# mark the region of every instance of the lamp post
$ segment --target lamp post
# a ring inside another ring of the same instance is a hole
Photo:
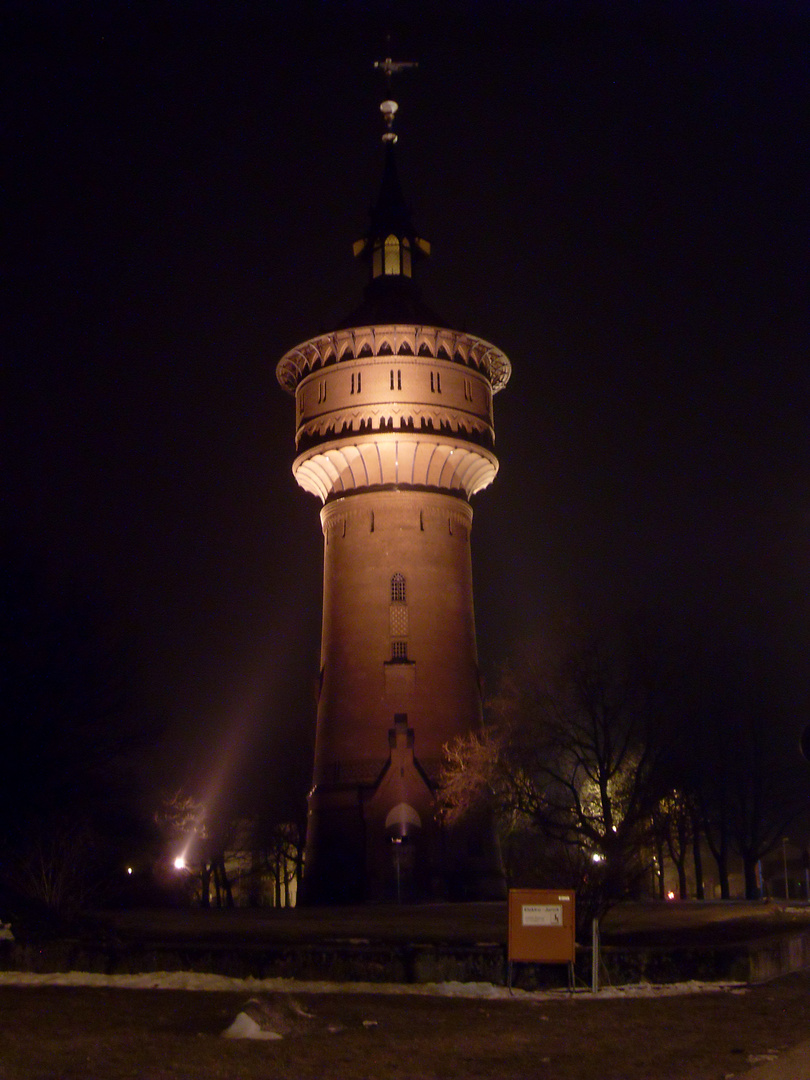
[[[789,900],[789,888],[787,864],[787,857],[786,850],[788,841],[787,837],[783,837],[782,842],[783,866],[784,877],[785,899]]]

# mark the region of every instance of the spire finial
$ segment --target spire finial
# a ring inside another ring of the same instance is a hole
[[[386,80],[386,87],[390,92],[392,76],[405,70],[418,68],[418,62],[402,61],[394,61],[390,56],[383,60],[374,62],[374,68],[381,71],[384,75]],[[398,137],[393,130],[393,125],[398,106],[396,101],[386,99],[379,105],[386,125],[386,130],[382,136],[382,142],[391,144],[396,143]],[[390,37],[388,42],[390,46]]]
[[[385,100],[379,105],[386,125],[386,130],[382,137],[383,143],[396,143],[398,136],[392,131],[395,114],[398,109],[398,103],[392,100]]]

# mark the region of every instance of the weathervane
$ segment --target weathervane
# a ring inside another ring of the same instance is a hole
[[[383,60],[374,62],[374,68],[381,71],[386,76],[386,85],[390,89],[392,75],[405,70],[418,68],[418,62],[394,61],[390,56]],[[397,101],[387,99],[379,105],[386,125],[386,130],[382,137],[383,143],[396,143],[398,136],[392,131],[395,115],[398,109]]]
[[[392,74],[397,73],[403,70],[418,68],[418,62],[407,62],[395,61],[388,57],[384,61],[374,61],[374,68],[382,71],[385,75],[388,81],[389,87]]]

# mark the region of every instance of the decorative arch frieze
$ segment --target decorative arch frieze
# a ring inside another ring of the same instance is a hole
[[[494,431],[489,423],[472,413],[461,410],[434,407],[418,403],[395,403],[334,411],[311,419],[301,424],[296,436],[296,446],[307,440],[329,437],[338,433],[357,432],[361,430],[385,430],[396,421],[398,427],[422,427],[428,424],[435,430],[481,437],[494,444]]]
[[[511,364],[503,352],[487,341],[464,333],[443,328],[396,324],[355,328],[329,333],[309,340],[288,351],[279,362],[276,370],[278,381],[292,394],[299,382],[309,374],[336,359],[337,363],[364,358],[393,355],[410,355],[465,364],[483,373],[491,384],[494,393],[505,387],[511,374]]]

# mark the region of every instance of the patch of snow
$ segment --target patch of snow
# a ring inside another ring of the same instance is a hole
[[[251,1017],[246,1012],[240,1012],[229,1027],[223,1033],[223,1037],[227,1038],[236,1039],[280,1040],[284,1037],[276,1032],[265,1030]]]
[[[528,991],[487,983],[452,982],[416,984],[309,981],[280,978],[240,978],[197,972],[159,972],[109,975],[85,972],[35,973],[15,971],[0,971],[0,986],[49,986],[88,987],[151,990],[227,991],[257,993],[357,994],[362,993],[448,997],[474,999],[513,1000],[523,1002],[538,1002],[570,999],[583,1002],[611,998],[665,997],[701,993],[746,993],[748,988],[742,983],[693,981],[665,985],[639,984],[602,988],[595,995],[588,989],[578,989],[571,993],[563,989]]]
[[[777,1060],[779,1055],[777,1050],[771,1050],[757,1054],[748,1054],[747,1059],[748,1063],[752,1065],[762,1064]]]

